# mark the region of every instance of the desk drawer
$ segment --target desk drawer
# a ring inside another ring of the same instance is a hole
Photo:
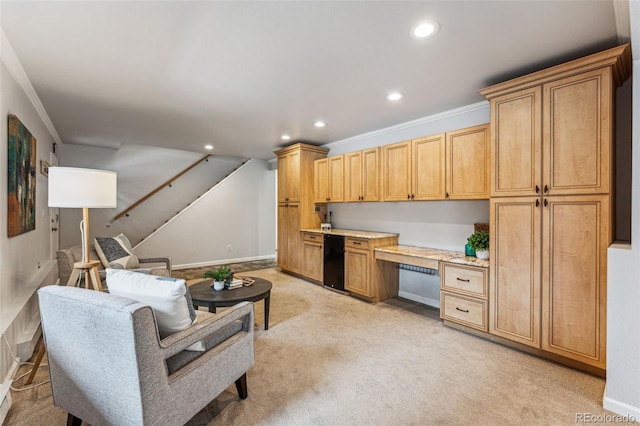
[[[487,298],[487,269],[447,263],[443,261],[441,272],[441,290],[449,291],[476,297]]]
[[[321,243],[323,242],[324,238],[323,234],[322,234],[307,232],[303,233],[303,240],[306,241]]]
[[[487,322],[487,302],[479,299],[468,298],[445,292],[441,292],[441,318],[484,331],[488,331]]]
[[[368,249],[369,247],[369,240],[363,239],[357,239],[349,237],[345,238],[345,247],[350,247],[360,249]]]

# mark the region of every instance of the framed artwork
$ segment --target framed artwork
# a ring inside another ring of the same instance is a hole
[[[16,236],[35,229],[36,175],[37,171],[36,152],[36,140],[15,115],[8,115],[8,122],[8,237]]]

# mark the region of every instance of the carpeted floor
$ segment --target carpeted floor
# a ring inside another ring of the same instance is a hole
[[[190,420],[189,425],[464,425],[550,425],[575,424],[577,412],[595,415],[611,414],[601,408],[605,381],[446,327],[439,319],[437,311],[414,303],[397,299],[375,305],[333,292],[280,272],[274,268],[250,273],[272,281],[270,330],[263,330],[263,302],[256,302],[255,365],[248,373],[249,399],[240,400],[233,385]],[[46,385],[32,391],[13,394],[14,402],[6,421],[7,425],[65,424],[66,414],[52,405],[50,386]],[[35,380],[47,379],[47,370],[43,367]]]

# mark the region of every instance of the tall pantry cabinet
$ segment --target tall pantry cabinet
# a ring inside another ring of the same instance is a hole
[[[320,227],[320,218],[314,209],[314,160],[326,157],[328,149],[318,147],[302,143],[298,143],[276,151],[277,159],[277,197],[278,201],[277,216],[278,229],[277,242],[278,246],[277,257],[277,264],[283,270],[295,273],[301,273],[303,240],[300,229]]]
[[[490,100],[491,114],[490,285],[489,330],[492,334],[604,370],[606,366],[606,305],[607,249],[614,236],[611,194],[613,190],[615,88],[629,77],[631,69],[629,46],[625,45],[487,88],[480,92]]]

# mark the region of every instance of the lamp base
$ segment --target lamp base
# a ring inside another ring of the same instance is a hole
[[[99,277],[98,270],[99,261],[88,261],[86,262],[78,262],[74,263],[74,268],[67,284],[69,286],[75,286],[79,278],[81,273],[84,274],[85,287],[88,289],[91,288],[98,291],[102,291],[101,281]]]

